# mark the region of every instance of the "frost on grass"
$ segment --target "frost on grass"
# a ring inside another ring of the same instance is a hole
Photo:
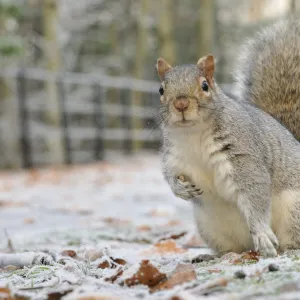
[[[0,268],[2,268],[7,267],[11,265],[20,268],[24,267],[24,266],[41,264],[45,265],[49,265],[52,263],[53,259],[51,256],[45,253],[33,252],[24,252],[22,253],[11,253],[1,254],[0,252]]]
[[[276,258],[262,259],[255,253],[245,253],[241,255],[230,253],[221,258],[201,263],[193,263],[198,255],[211,253],[196,234],[191,207],[189,203],[175,198],[163,180],[157,160],[153,157],[131,159],[117,165],[105,163],[95,164],[89,166],[29,171],[15,174],[0,174],[0,227],[7,230],[0,231],[0,299],[39,299],[174,299],[265,299],[266,295],[273,299],[296,299],[300,298],[300,251],[291,251]]]

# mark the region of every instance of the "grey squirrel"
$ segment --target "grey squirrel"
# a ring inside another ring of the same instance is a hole
[[[300,70],[300,22],[292,20],[279,22],[257,34],[244,48],[236,71],[239,94],[238,99],[233,100],[225,95],[215,82],[214,75],[215,64],[212,54],[202,58],[194,65],[184,65],[172,67],[162,58],[158,59],[156,67],[161,80],[160,95],[160,122],[163,135],[162,158],[162,167],[165,178],[175,195],[186,200],[192,200],[199,232],[206,243],[220,255],[227,252],[259,251],[263,256],[276,256],[278,251],[300,248],[300,144],[297,140],[300,136]]]

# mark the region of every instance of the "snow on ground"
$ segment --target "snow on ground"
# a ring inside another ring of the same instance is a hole
[[[199,263],[193,259],[200,254],[211,253],[197,236],[190,203],[174,197],[162,177],[157,157],[146,155],[112,162],[65,168],[55,168],[25,172],[0,174],[0,277],[0,299],[143,299],[224,299],[300,299],[300,251],[293,251],[272,259],[261,259],[254,253],[239,255],[231,253],[213,261]]]

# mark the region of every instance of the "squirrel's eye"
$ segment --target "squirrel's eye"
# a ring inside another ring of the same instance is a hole
[[[203,81],[202,83],[202,87],[201,85],[203,91],[207,92],[209,88],[207,81]]]
[[[161,95],[165,94],[164,93],[164,88],[161,86],[159,89],[160,96]]]

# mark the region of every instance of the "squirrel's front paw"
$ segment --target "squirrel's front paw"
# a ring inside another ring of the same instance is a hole
[[[176,196],[185,200],[187,200],[200,196],[203,192],[203,191],[194,185],[187,177],[183,175],[180,175],[176,177],[175,181],[175,186],[173,187],[173,191]]]
[[[255,251],[257,251],[261,254],[266,257],[272,257],[277,256],[277,252],[275,248],[276,246],[277,248],[279,244],[277,238],[270,228],[265,228],[264,230],[254,233],[252,233],[253,243],[254,243]]]

